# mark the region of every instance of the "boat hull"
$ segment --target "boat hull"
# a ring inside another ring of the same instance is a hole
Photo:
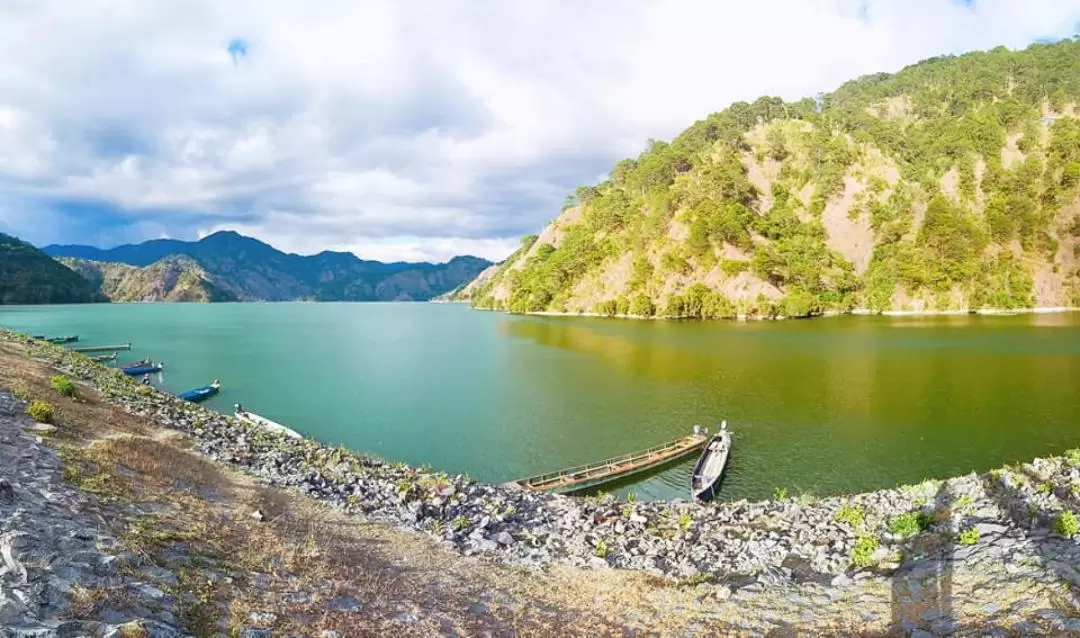
[[[220,387],[211,385],[195,389],[179,394],[178,397],[186,401],[198,403],[204,401],[212,396],[216,395],[219,391]]]
[[[720,430],[704,448],[695,466],[691,481],[691,495],[694,500],[701,502],[708,502],[715,497],[727,468],[731,445],[730,433],[725,430]],[[719,449],[714,449],[714,444],[719,444]]]
[[[132,376],[138,376],[160,372],[164,368],[159,365],[148,365],[121,369],[125,375]]]

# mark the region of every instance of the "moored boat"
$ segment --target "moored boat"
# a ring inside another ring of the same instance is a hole
[[[725,420],[721,425],[719,430],[704,448],[695,466],[691,483],[691,492],[693,499],[704,502],[710,500],[714,497],[727,464],[731,446],[731,437]]]
[[[142,365],[126,367],[120,370],[126,375],[133,376],[138,376],[160,372],[163,368],[163,364],[161,363],[150,362]]]
[[[177,396],[182,399],[192,402],[201,402],[218,393],[220,389],[221,385],[218,380],[214,380],[211,384],[197,388],[181,393]]]
[[[142,360],[126,363],[121,366],[122,369],[132,368],[149,365],[153,362],[147,358]]]
[[[44,340],[56,344],[74,343],[79,341],[78,335],[69,335],[69,336],[51,337]]]
[[[101,363],[113,361],[117,359],[118,353],[114,352],[110,354],[99,355],[88,357],[93,361]]]
[[[277,423],[259,415],[244,410],[240,404],[234,406],[234,417],[239,420],[244,422],[278,432],[292,438],[303,438],[300,434],[290,428]]]

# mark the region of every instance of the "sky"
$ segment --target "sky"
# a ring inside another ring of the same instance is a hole
[[[195,239],[221,229],[237,230],[292,252],[351,251],[366,259],[443,261],[461,253],[502,260],[523,234],[537,232],[558,213],[565,196],[579,185],[601,181],[615,161],[640,154],[649,138],[670,139],[688,125],[735,102],[773,94],[792,100],[831,90],[858,75],[901,68],[926,57],[1069,37],[1080,31],[1080,0],[513,0],[228,0],[2,0],[0,9],[0,229],[36,243],[85,243],[104,247],[162,237]]]

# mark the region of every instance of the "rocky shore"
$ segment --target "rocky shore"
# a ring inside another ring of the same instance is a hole
[[[919,610],[896,621],[901,630],[950,633],[958,627],[943,605],[978,604],[991,627],[995,618],[1031,618],[1031,631],[1080,632],[1080,540],[1075,517],[1080,507],[1080,450],[990,472],[846,497],[722,503],[704,506],[680,502],[618,502],[610,498],[575,498],[534,493],[512,487],[482,484],[462,477],[395,464],[310,441],[293,439],[175,399],[61,348],[5,332],[0,338],[24,342],[33,356],[98,387],[104,398],[125,410],[192,436],[197,453],[238,469],[270,485],[291,488],[352,514],[431,535],[456,552],[529,567],[563,564],[579,567],[639,570],[695,586],[717,600],[736,600],[770,590],[784,590],[801,602],[823,607],[871,586],[891,589],[894,604]],[[1023,598],[982,600],[977,591],[942,591],[944,579],[961,583],[971,576],[987,590],[1023,582],[1051,584],[1061,592],[1061,605],[1037,608]]]

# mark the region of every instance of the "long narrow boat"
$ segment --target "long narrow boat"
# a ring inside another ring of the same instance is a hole
[[[68,335],[70,336],[51,337],[44,340],[56,344],[62,344],[78,342],[79,340],[78,335]]]
[[[238,420],[274,431],[279,432],[289,437],[298,439],[303,437],[292,429],[261,416],[244,410],[240,404],[236,404],[235,407],[234,417]]]
[[[147,365],[151,365],[152,361],[148,359],[144,359],[142,360],[126,363],[120,366],[122,369],[138,367]]]
[[[160,372],[163,368],[163,364],[151,362],[150,363],[142,365],[123,368],[121,370],[125,375],[134,376],[138,376]]]
[[[220,389],[221,385],[219,381],[215,380],[211,384],[190,390],[176,395],[181,399],[196,403],[201,402],[218,393]]]
[[[579,491],[649,471],[668,464],[691,454],[706,443],[707,437],[696,433],[668,443],[640,451],[611,458],[595,463],[577,466],[558,471],[517,480],[518,485],[534,491],[544,491],[564,493]]]
[[[93,361],[101,363],[114,361],[118,358],[118,353],[114,352],[110,354],[99,355],[88,357]]]
[[[691,482],[691,493],[694,500],[705,502],[711,500],[715,495],[727,463],[731,447],[731,437],[724,421],[721,425],[720,429],[705,447],[695,466]]]

